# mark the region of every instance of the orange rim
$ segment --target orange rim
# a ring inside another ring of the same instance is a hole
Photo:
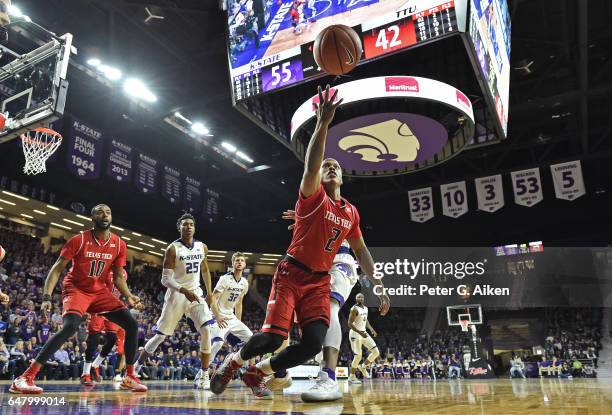
[[[48,134],[56,136],[58,136],[61,138],[62,138],[61,134],[60,134],[54,130],[53,130],[49,128],[42,127],[38,127],[32,130],[33,131]]]

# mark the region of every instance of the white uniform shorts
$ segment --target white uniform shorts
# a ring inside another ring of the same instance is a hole
[[[204,325],[209,325],[213,323],[214,319],[208,305],[204,299],[202,289],[199,287],[192,291],[200,297],[200,302],[189,302],[185,296],[181,293],[171,289],[167,289],[161,315],[157,322],[157,331],[164,335],[171,336],[174,332],[179,321],[185,315],[191,319],[198,331]]]
[[[334,263],[330,271],[331,279],[331,297],[337,300],[342,308],[358,279],[355,267],[345,263]]]
[[[235,317],[226,321],[227,327],[223,328],[219,328],[217,324],[212,327],[213,333],[212,331],[211,341],[221,340],[226,341],[229,334],[231,334],[235,336],[244,342],[251,338],[253,334],[251,330],[241,321]]]
[[[349,338],[352,350],[354,354],[362,355],[362,348],[365,347],[368,352],[373,349],[377,347],[377,346],[373,339],[369,334],[366,338],[362,337],[359,333],[351,329],[349,332]]]

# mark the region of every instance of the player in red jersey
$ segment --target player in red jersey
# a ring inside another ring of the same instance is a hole
[[[264,383],[265,378],[275,372],[279,373],[304,362],[320,352],[330,321],[330,270],[335,255],[343,240],[347,239],[357,258],[365,275],[372,276],[374,271],[374,263],[361,235],[358,210],[341,196],[342,173],[338,162],[332,158],[323,160],[328,127],[341,100],[336,101],[337,91],[331,97],[328,85],[324,93],[319,89],[319,103],[317,107],[317,124],[306,153],[305,166],[296,207],[296,222],[291,243],[284,258],[279,264],[275,273],[262,332],[253,336],[240,351],[228,356],[212,378],[211,391],[221,394],[237,369],[250,359],[277,350],[290,331],[294,310],[302,333],[301,341],[288,347],[283,351],[248,368],[241,378],[258,398],[271,398],[271,393]],[[389,298],[383,294],[379,310],[383,316],[389,310]],[[376,284],[382,284],[380,280],[374,280]]]
[[[85,355],[85,362],[80,382],[86,386],[93,386],[91,371],[92,367],[95,371],[93,377],[96,382],[100,382],[99,370],[99,366],[112,350],[115,345],[117,346],[118,362],[123,358],[124,348],[125,331],[118,326],[107,319],[103,315],[95,314],[91,314],[88,326],[88,330],[87,347]],[[113,284],[112,271],[106,279],[105,284],[108,290],[112,292],[115,297],[119,298],[121,294]],[[105,339],[104,346],[96,358],[92,361],[94,354],[97,350],[100,342],[100,338],[104,333]],[[123,269],[123,278],[127,281],[127,273]]]
[[[108,290],[104,282],[112,268],[114,284],[125,297],[130,305],[138,309],[144,308],[139,298],[131,293],[123,277],[123,268],[126,264],[126,244],[120,237],[110,232],[112,213],[110,207],[101,203],[91,210],[91,217],[94,225],[93,229],[86,231],[71,238],[64,246],[57,261],[52,267],[45,281],[43,299],[41,309],[49,311],[51,304],[51,296],[61,273],[71,260],[73,264],[62,283],[63,317],[63,328],[47,341],[36,358],[22,375],[14,380],[10,388],[10,393],[38,394],[44,390],[34,384],[34,379],[40,369],[54,352],[77,331],[85,313],[95,313],[102,314],[109,320],[123,328],[126,332],[125,346],[127,367],[127,373],[120,388],[142,393],[148,389],[139,382],[134,373],[134,364],[137,347],[137,323],[124,304]]]

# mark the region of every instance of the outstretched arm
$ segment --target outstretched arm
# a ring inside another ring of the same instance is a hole
[[[52,294],[57,284],[62,271],[65,269],[70,260],[60,256],[50,270],[45,280],[44,286],[43,297],[43,301],[40,309],[49,309],[50,311],[51,302],[50,302]]]
[[[373,328],[370,323],[369,320],[366,320],[366,326],[368,330],[369,330],[372,335],[372,337],[377,337],[377,333]]]
[[[308,197],[314,194],[317,190],[320,184],[320,170],[324,155],[325,149],[325,143],[329,126],[334,116],[336,108],[341,104],[342,99],[335,103],[337,95],[337,90],[330,96],[330,88],[328,84],[324,93],[319,86],[318,88],[319,104],[316,106],[317,122],[314,133],[311,138],[306,152],[305,161],[305,168],[300,187],[300,191],[304,197]]]
[[[379,308],[380,315],[385,315],[389,311],[390,303],[389,297],[384,293],[383,288],[382,280],[374,278],[374,262],[370,252],[361,236],[358,238],[348,239],[349,244],[356,256],[362,270],[374,286],[382,286],[379,288],[381,293],[379,297],[381,304]]]

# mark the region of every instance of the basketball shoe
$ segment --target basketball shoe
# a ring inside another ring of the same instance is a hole
[[[9,392],[15,394],[39,394],[43,393],[43,388],[39,387],[34,384],[34,376],[25,374],[20,376],[14,380],[10,388],[9,387]]]
[[[242,380],[252,391],[255,397],[262,399],[272,399],[272,392],[267,387],[265,382],[266,374],[254,365],[252,365],[247,368],[246,372],[242,376]]]
[[[212,392],[216,394],[220,394],[224,391],[228,383],[233,379],[235,372],[242,366],[237,363],[233,361],[234,353],[230,353],[225,359],[223,363],[219,367],[216,371],[211,380],[210,384],[210,388]]]
[[[92,380],[90,375],[89,374],[85,374],[81,376],[80,381],[84,386],[88,386],[89,387],[94,386],[94,382]]]
[[[276,377],[274,374],[269,377],[266,382],[266,386],[273,391],[281,391],[292,386],[292,379],[288,372],[284,377]]]
[[[301,399],[305,402],[321,402],[338,400],[343,396],[339,389],[338,383],[334,380],[332,380],[326,372],[320,371],[317,378],[315,380],[315,384],[308,390],[301,394]]]
[[[123,378],[119,388],[126,390],[130,390],[134,392],[146,392],[148,388],[144,385],[139,382],[138,378],[132,375],[126,374]]]
[[[210,382],[208,370],[206,370],[200,369],[200,370],[197,374],[194,380],[194,387],[197,389],[210,390]]]

